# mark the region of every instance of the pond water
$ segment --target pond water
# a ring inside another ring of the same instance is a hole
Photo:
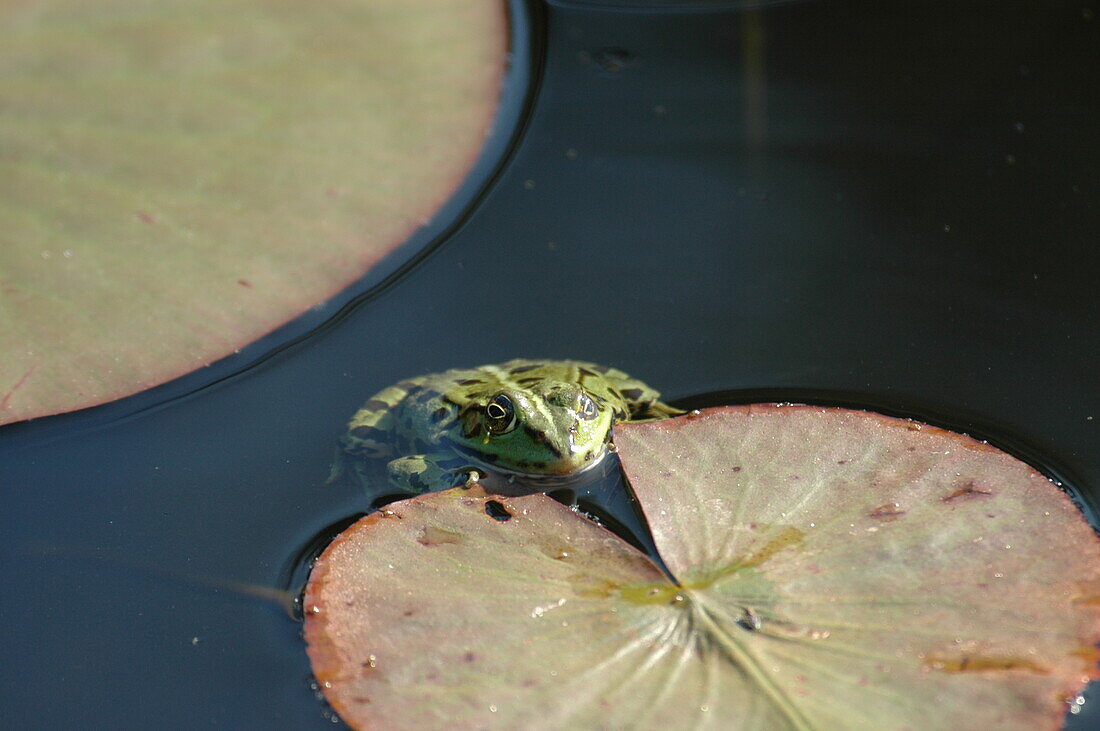
[[[3,717],[12,727],[113,726],[319,728],[333,726],[315,696],[298,624],[280,606],[277,594],[302,575],[298,560],[333,526],[367,509],[352,487],[325,485],[335,442],[348,416],[372,393],[406,376],[518,357],[581,358],[614,365],[651,383],[682,406],[781,399],[852,405],[915,417],[987,439],[1064,481],[1094,519],[1100,478],[1100,333],[1093,252],[1100,227],[1099,22],[1088,3],[772,3],[664,2],[650,11],[594,1],[513,4],[514,66],[496,132],[470,183],[432,223],[357,287],[231,358],[155,391],[100,408],[0,429],[2,516]],[[1067,727],[1084,728],[1100,719],[1089,705]]]

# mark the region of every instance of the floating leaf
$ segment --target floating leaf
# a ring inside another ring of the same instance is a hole
[[[506,42],[503,5],[497,0],[340,0],[318,4],[275,0],[167,0],[139,3],[110,0],[17,0],[0,6],[0,423],[90,406],[153,386],[231,353],[349,285],[417,228],[458,185],[481,146],[498,96]]]
[[[477,488],[425,495],[365,518],[334,542],[318,562],[308,587],[306,636],[316,675],[335,709],[353,726],[441,727],[454,726],[797,728],[1056,728],[1072,695],[1093,674],[1100,607],[1100,544],[1065,495],[1029,467],[978,441],[930,427],[862,412],[804,407],[753,406],[716,409],[679,419],[620,427],[615,441],[675,584],[632,547],[545,496],[489,496]]]
[[[940,429],[863,412],[800,406],[749,406],[706,411],[699,416],[624,428],[615,439],[664,561],[697,603],[714,616],[728,618],[749,611],[761,629],[729,633],[770,699],[791,718],[824,727],[1057,727],[1065,710],[1064,702],[1094,671],[1100,599],[1100,542],[1067,497],[1030,467],[984,443]]]

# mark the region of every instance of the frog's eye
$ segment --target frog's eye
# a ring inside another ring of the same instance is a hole
[[[580,398],[580,407],[578,412],[580,416],[586,420],[594,420],[598,415],[599,409],[596,403],[587,394],[582,394]]]
[[[491,435],[499,435],[509,432],[515,428],[516,421],[513,403],[509,397],[504,394],[497,394],[488,404],[485,409],[488,429]]]

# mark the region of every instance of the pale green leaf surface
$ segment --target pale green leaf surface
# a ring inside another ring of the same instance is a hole
[[[306,636],[316,676],[340,716],[356,727],[735,728],[1030,728],[1058,726],[1066,696],[1087,682],[1095,655],[1100,554],[1095,536],[1063,494],[1031,469],[1002,453],[960,435],[862,412],[796,407],[757,406],[717,409],[673,420],[620,427],[615,440],[666,563],[681,582],[677,587],[632,547],[542,495],[523,497],[488,496],[478,488],[422,496],[360,521],[328,549],[315,567],[306,596]],[[485,513],[489,500],[497,500],[513,517],[501,523]]]
[[[231,353],[349,285],[427,219],[458,185],[482,145],[498,95],[507,40],[500,0],[340,0],[316,4],[285,0],[162,0],[136,3],[119,0],[9,0],[0,3],[0,423],[90,406],[156,385]]]
[[[981,442],[925,425],[864,412],[803,406],[760,405],[708,410],[699,416],[622,428],[615,439],[663,559],[694,600],[726,626],[740,663],[756,671],[759,686],[787,716],[818,728],[1039,727],[1059,725],[1067,697],[1092,675],[1100,592],[1100,549],[1096,536],[1064,494],[1027,465]],[[758,632],[728,626],[747,609],[761,622]]]

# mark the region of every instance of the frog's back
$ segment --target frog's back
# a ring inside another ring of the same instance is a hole
[[[577,384],[604,402],[611,404],[619,419],[627,419],[629,411],[625,398],[613,384],[630,378],[620,371],[584,361],[514,359],[503,363],[455,369],[421,377],[410,387],[396,406],[398,429],[430,437],[433,444],[438,441],[438,435],[448,429],[461,412],[486,395],[509,390],[527,390],[539,384],[552,382]]]

